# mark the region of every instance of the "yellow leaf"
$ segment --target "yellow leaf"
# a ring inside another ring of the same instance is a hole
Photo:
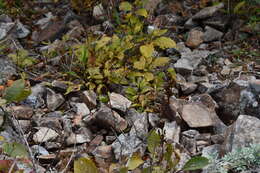
[[[147,10],[143,8],[139,9],[136,11],[136,14],[141,16],[146,17],[148,16]]]
[[[137,168],[139,166],[144,163],[144,162],[141,157],[138,153],[133,153],[132,157],[128,160],[127,164],[128,170],[133,170]]]
[[[176,45],[175,40],[174,42],[171,38],[165,37],[161,37],[157,38],[154,42],[153,41],[154,45],[158,46],[162,49],[169,48],[176,48]]]
[[[155,36],[160,36],[166,33],[167,31],[167,29],[159,30],[161,29],[155,29],[154,31],[153,29],[152,35]]]
[[[140,47],[140,51],[141,53],[144,57],[148,57],[152,56],[153,52],[154,52],[154,48],[152,44],[147,44],[149,45],[144,45]]]
[[[119,10],[124,11],[131,11],[132,9],[132,5],[128,2],[122,2],[121,4],[120,2],[119,9]]]
[[[4,141],[6,139],[2,136],[0,136],[0,141]]]
[[[77,159],[79,160],[74,161],[74,173],[98,173],[98,170],[96,166],[92,160],[88,158],[82,158],[84,157]]]
[[[152,63],[152,67],[157,68],[155,67],[160,67],[166,65],[169,61],[170,59],[167,57],[157,57],[159,58],[155,58],[154,62]]]
[[[146,62],[144,57],[140,57],[142,58],[138,61],[134,62],[134,68],[139,70],[143,70],[145,67]]]
[[[106,45],[111,39],[111,37],[103,36],[101,39],[96,42],[96,45],[95,50],[98,50],[102,47]]]
[[[147,72],[143,74],[145,75],[144,76],[147,81],[150,81],[154,79],[154,77],[153,73]]]

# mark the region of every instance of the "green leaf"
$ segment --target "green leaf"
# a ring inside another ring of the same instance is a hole
[[[8,103],[16,101],[17,102],[21,101],[25,99],[29,96],[31,92],[30,90],[25,88],[25,81],[22,79],[16,81],[11,85],[13,86],[8,87],[5,91],[3,98],[3,99],[7,100]]]
[[[122,2],[121,4],[120,2],[119,9],[119,10],[124,11],[131,11],[132,9],[132,5],[128,2]]]
[[[154,154],[156,147],[158,147],[160,145],[161,141],[160,135],[158,133],[157,134],[155,130],[152,130],[150,133],[150,134],[147,139],[148,149],[149,152],[153,154]]]
[[[5,153],[12,157],[28,157],[28,155],[27,148],[23,145],[19,143],[14,142],[12,143],[7,143],[7,142],[3,144],[2,148]]]
[[[83,63],[86,63],[88,61],[88,57],[89,55],[88,50],[85,45],[83,47],[82,45],[81,52],[81,56],[79,56],[79,60]]]
[[[170,75],[172,79],[176,80],[176,73],[174,69],[175,68],[168,68],[167,71]]]
[[[186,171],[195,170],[201,169],[209,164],[209,160],[207,158],[199,156],[197,156],[192,158],[184,165],[184,166],[182,170]]]
[[[137,90],[135,88],[129,87],[127,89],[126,87],[125,93],[131,95],[136,95],[137,94]]]
[[[174,42],[171,38],[165,37],[161,37],[157,38],[154,42],[153,40],[154,45],[155,45],[161,48],[161,49],[170,48],[176,48],[176,45],[175,40]]]
[[[119,173],[128,173],[128,168],[126,167],[122,167],[121,169],[120,167]]]
[[[91,159],[82,157],[83,158],[80,158],[75,161],[74,162],[74,173],[98,173],[98,170],[95,164]]]
[[[155,58],[154,62],[150,65],[152,65],[152,67],[157,68],[155,67],[160,67],[166,65],[169,61],[170,59],[167,57],[157,57],[159,58]]]
[[[140,50],[141,54],[145,57],[149,57],[152,56],[152,55],[154,51],[154,46],[151,44],[146,45],[140,46]]]
[[[142,9],[139,9],[135,12],[136,14],[141,16],[146,17],[148,16],[147,10],[144,8],[140,8]]]
[[[133,153],[132,157],[128,160],[127,164],[128,170],[133,170],[140,166],[140,165],[144,163],[144,162],[141,157],[140,154],[137,153]]]
[[[236,6],[235,6],[233,11],[234,11],[235,14],[239,12],[240,9],[244,6],[245,6],[246,2],[244,1],[239,2]]]

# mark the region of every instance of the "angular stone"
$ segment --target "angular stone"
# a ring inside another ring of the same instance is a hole
[[[69,145],[80,144],[88,142],[90,142],[92,137],[87,134],[79,134],[71,133],[70,135],[66,140],[66,144]]]
[[[40,127],[38,131],[33,135],[33,139],[35,143],[40,143],[50,141],[55,139],[60,135],[57,132],[49,128],[45,127]]]
[[[196,50],[192,52],[185,52],[181,53],[182,55],[181,59],[178,60],[177,63],[174,64],[176,71],[184,75],[190,74],[196,69],[203,59],[207,57],[210,53],[209,51],[204,51]]]
[[[183,108],[181,115],[181,116],[187,124],[191,127],[204,127],[213,126],[214,124],[213,120],[212,119],[211,113],[207,107],[205,105],[201,104],[193,103],[189,103],[191,104],[184,105]]]
[[[17,36],[15,37],[22,39],[20,38],[25,38],[26,37],[30,34],[30,30],[28,29],[18,20],[17,22],[16,20],[16,30],[14,34]]]
[[[129,131],[130,136],[137,136],[142,139],[146,137],[148,133],[148,121],[147,114],[145,113],[143,113],[138,116],[137,115],[135,122],[134,120],[133,126],[130,131],[130,133]]]
[[[204,36],[203,32],[196,29],[192,29],[188,34],[188,37],[185,44],[189,47],[192,48],[197,48],[202,42],[203,44],[203,36]]]
[[[249,87],[258,94],[259,92],[260,94],[260,80],[258,79],[254,80],[251,80],[249,83]]]
[[[57,94],[52,90],[48,88],[47,89],[47,96],[46,100],[48,109],[52,111],[54,111],[63,104],[65,100],[61,94]]]
[[[92,153],[94,156],[106,159],[111,158],[112,158],[113,154],[112,150],[112,146],[110,145],[106,145],[104,146],[100,146],[96,147],[96,148]]]
[[[258,119],[258,118],[246,115],[240,115],[236,121],[231,127],[227,129],[226,134],[226,138],[224,143],[223,146],[227,152],[233,151],[240,148],[250,146],[248,145],[255,144],[259,144],[260,142],[260,119]]]
[[[14,106],[10,107],[10,111],[11,110],[13,115],[18,119],[29,119],[33,116],[33,112],[34,113],[32,108],[28,106],[24,106],[23,105],[19,106]]]
[[[202,37],[203,41],[205,42],[209,42],[217,40],[221,40],[221,39],[223,35],[223,33],[215,29],[208,26],[206,26],[205,29],[205,31]]]
[[[175,143],[179,143],[180,135],[180,130],[181,132],[180,125],[179,127],[175,121],[171,122],[165,122],[165,124],[163,128],[164,133],[165,133],[164,137],[166,141],[174,142]]]
[[[184,25],[184,28],[189,29],[191,29],[198,26],[199,24],[191,18],[187,20]]]
[[[98,123],[98,125],[105,127],[109,129],[113,128],[114,129],[118,132],[121,132],[127,128],[127,124],[126,120],[121,117],[118,113],[112,110],[106,106],[104,105],[101,106],[101,107],[94,115],[96,123]]]
[[[85,103],[77,103],[75,104],[77,111],[76,113],[78,114],[76,115],[85,116],[89,114],[90,114],[90,110],[89,109],[86,105]]]
[[[197,20],[203,19],[211,17],[220,9],[224,7],[224,3],[220,3],[220,4],[213,6],[204,8],[197,13],[192,17],[192,19]]]
[[[188,82],[183,82],[179,83],[179,84],[184,95],[185,94],[189,94],[193,92],[197,89],[197,84]]]
[[[24,102],[28,105],[34,108],[44,107],[43,106],[45,105],[44,101],[43,96],[46,95],[46,91],[47,91],[45,86],[42,84],[38,84],[34,86],[31,89],[31,93],[26,99]]]
[[[54,80],[55,81],[51,81],[53,82],[51,83],[53,87],[54,87],[61,90],[62,91],[66,91],[68,87],[68,86],[64,81]]]
[[[2,56],[4,57],[2,57],[1,55],[0,59],[1,63],[0,64],[0,85],[2,85],[9,79],[10,79],[11,76],[17,74],[15,67],[15,66],[11,60],[10,59],[10,58]]]
[[[141,155],[143,155],[146,149],[146,145],[145,145],[144,141],[143,141],[135,136],[131,136],[127,134],[120,134],[116,140],[112,144],[113,151],[117,160],[121,158],[129,157],[132,153],[140,151]]]
[[[124,112],[129,108],[130,108],[132,102],[123,96],[119,94],[113,92],[113,94],[112,92],[109,96],[110,100],[110,103],[113,109],[114,108],[120,110]]]
[[[96,93],[92,90],[88,90],[90,91],[84,91],[82,97],[83,100],[88,107],[88,108],[92,109],[96,108],[97,104],[97,97]]]

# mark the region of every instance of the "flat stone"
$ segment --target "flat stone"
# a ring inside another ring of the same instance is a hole
[[[106,145],[104,146],[100,146],[96,147],[96,149],[92,152],[94,156],[106,159],[112,158],[113,154],[112,150],[112,146],[110,145]]]
[[[28,106],[24,106],[22,105],[20,106],[14,106],[10,107],[11,110],[13,115],[18,119],[29,119],[33,116],[33,112],[34,113],[32,108]]]
[[[238,119],[236,121],[226,132],[226,137],[225,141],[223,145],[226,151],[228,152],[233,151],[240,148],[249,146],[250,145],[255,144],[259,144],[260,142],[260,119],[258,119],[258,118],[246,115],[239,115]]]
[[[66,140],[66,144],[69,145],[80,144],[88,142],[90,142],[92,137],[87,134],[79,134],[71,133],[70,135]]]
[[[124,112],[131,106],[132,102],[123,96],[119,94],[112,92],[114,93],[112,93],[109,95],[110,103],[113,109],[114,108],[120,110]]]
[[[118,113],[112,110],[106,106],[104,105],[102,105],[100,109],[94,114],[95,120],[95,122],[99,125],[109,129],[113,128],[114,129],[118,132],[121,132],[127,128],[127,121],[121,117]]]
[[[211,27],[207,26],[205,27],[205,31],[202,37],[203,41],[205,42],[209,42],[217,40],[221,40],[221,39],[224,34],[221,32]]]
[[[50,141],[55,139],[60,135],[57,132],[49,128],[45,127],[40,127],[38,131],[33,135],[33,139],[35,143],[40,143]]]
[[[184,95],[185,94],[189,94],[195,91],[196,90],[198,85],[194,83],[186,82],[183,82],[179,83],[179,84]]]
[[[47,96],[46,100],[48,109],[52,111],[54,111],[63,104],[65,100],[61,94],[57,94],[52,90],[48,88],[47,89]]]
[[[135,122],[134,120],[133,126],[130,131],[129,134],[132,136],[137,136],[142,139],[146,137],[148,133],[148,122],[147,113],[143,113],[138,116],[137,115]]]
[[[192,103],[186,105],[185,106],[184,104],[181,116],[187,124],[191,127],[204,127],[213,126],[214,124],[213,120],[212,119],[211,113],[207,107],[202,104]]]
[[[211,17],[220,9],[224,7],[224,3],[220,3],[220,4],[213,6],[204,8],[197,13],[192,17],[192,19],[197,20],[199,20]]]
[[[192,48],[197,48],[202,42],[203,44],[203,38],[201,38],[205,35],[204,34],[203,32],[196,29],[192,29],[188,34],[188,37],[185,44],[189,47]]]
[[[24,100],[25,104],[26,104],[36,109],[37,108],[43,107],[45,106],[45,102],[43,98],[44,94],[45,96],[47,91],[46,88],[43,84],[38,84],[32,87],[31,88],[31,94],[27,97],[25,101]]]
[[[77,115],[85,116],[89,114],[90,114],[90,110],[89,109],[85,103],[76,103],[75,105],[77,110],[76,114],[77,112]]]
[[[97,97],[96,93],[92,90],[87,90],[89,91],[84,91],[82,95],[82,98],[85,103],[88,107],[88,108],[92,109],[96,108],[97,104]]]
[[[17,74],[15,67],[15,66],[8,57],[4,57],[0,56],[0,63],[1,61],[0,66],[0,85],[2,85],[9,79],[10,79],[11,76]]]
[[[207,56],[211,54],[212,53],[208,51],[204,51],[196,50],[192,52],[185,52],[181,53],[181,59],[178,60],[174,65],[175,68],[178,73],[185,75],[190,74],[196,69],[203,59],[207,57]]]

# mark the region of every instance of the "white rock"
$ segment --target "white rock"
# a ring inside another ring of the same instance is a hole
[[[85,116],[89,114],[90,112],[90,111],[86,104],[84,103],[76,103],[75,105],[77,109],[77,115],[80,115]]]
[[[40,127],[40,128],[33,136],[33,138],[34,142],[39,143],[46,142],[52,140],[53,140],[59,136],[59,134],[55,131],[49,128],[45,127]]]
[[[119,94],[113,92],[113,93],[110,94],[109,99],[110,97],[110,101],[112,108],[114,108],[120,110],[124,112],[129,108],[130,108],[132,102],[123,96]]]

